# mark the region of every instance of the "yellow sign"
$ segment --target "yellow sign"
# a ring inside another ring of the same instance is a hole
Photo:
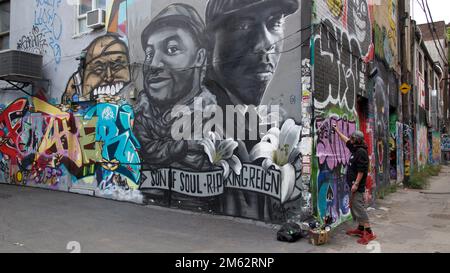
[[[405,83],[403,83],[400,88],[400,91],[404,94],[406,95],[410,90],[411,92],[411,86]]]

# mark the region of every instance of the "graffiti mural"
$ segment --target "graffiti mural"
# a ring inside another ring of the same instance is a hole
[[[417,129],[417,157],[418,167],[420,168],[425,167],[428,161],[429,152],[428,137],[428,131],[426,126],[420,125]]]
[[[141,162],[139,154],[140,144],[133,132],[135,116],[133,106],[125,99],[132,87],[128,48],[122,37],[117,34],[108,34],[94,39],[82,53],[77,70],[68,80],[67,87],[61,98],[61,104],[55,104],[38,97],[20,98],[9,105],[0,113],[1,139],[0,152],[5,180],[14,183],[60,190],[68,190],[86,188],[90,194],[115,199],[139,202],[143,199],[138,188],[141,181]],[[56,36],[50,39],[47,35],[55,34],[55,27],[60,27],[56,11],[61,1],[37,1],[36,19],[33,35],[42,32],[42,28],[48,28],[44,35],[39,37],[55,43],[48,45],[56,49]],[[35,40],[28,42],[23,38],[22,48],[38,46]]]
[[[316,121],[314,125],[316,134],[314,143],[317,162],[315,174],[312,178],[317,197],[317,212],[320,219],[331,217],[334,224],[339,224],[350,217],[349,202],[349,190],[346,180],[346,170],[350,156],[350,152],[332,128],[332,124],[336,124],[343,133],[349,136],[359,128],[359,116],[357,110],[358,94],[366,90],[368,86],[367,70],[368,64],[373,58],[372,25],[372,15],[369,1],[358,0],[346,1],[329,1],[324,0],[314,2],[317,16],[313,19],[316,31],[313,35],[312,42],[314,53],[312,60],[314,67],[314,79],[313,102],[315,111]],[[364,129],[368,129],[365,122]]]
[[[317,124],[318,127],[317,132],[318,136],[317,147],[317,152],[316,153],[319,159],[319,163],[322,165],[326,164],[328,168],[335,169],[339,165],[347,165],[349,159],[351,154],[344,143],[340,140],[338,135],[333,132],[332,124],[337,124],[338,128],[344,133],[350,135],[356,130],[356,123],[343,120],[339,118],[329,118],[326,122],[318,121]]]
[[[419,71],[421,70],[417,70],[416,78],[417,82],[417,87],[418,95],[417,93],[418,99],[418,103],[421,108],[425,109],[426,101],[425,81],[425,80],[422,74]]]
[[[127,45],[122,41],[119,35],[109,34],[95,39],[84,51],[85,55],[80,61],[79,68],[72,76],[68,83],[65,91],[62,97],[62,104],[69,104],[72,102],[89,101],[108,96],[116,97],[123,96],[124,90],[129,89],[130,77],[130,65]]]
[[[132,133],[133,115],[131,107],[127,105],[114,105],[117,113],[109,116],[105,115],[98,117],[96,115],[100,108],[104,109],[104,104],[98,104],[88,109],[68,109],[63,105],[55,106],[35,97],[20,99],[14,102],[1,113],[1,142],[0,149],[4,175],[10,177],[9,181],[26,185],[40,185],[48,188],[69,190],[71,185],[69,180],[76,184],[79,178],[91,176],[96,177],[100,182],[106,179],[105,176],[111,176],[123,184],[117,183],[131,190],[137,189],[140,178],[140,166],[137,151],[139,144]],[[79,112],[86,112],[83,116]],[[118,175],[123,176],[119,180]],[[112,103],[110,108],[114,109]],[[101,176],[97,174],[103,172]]]
[[[375,187],[376,176],[375,169],[376,164],[374,147],[373,143],[374,131],[373,127],[374,125],[374,120],[373,107],[368,106],[368,101],[363,101],[365,102],[360,101],[358,105],[358,114],[360,125],[360,129],[364,134],[364,138],[368,148],[369,164],[369,168],[367,177],[366,182],[366,190],[372,195],[369,197],[373,197],[373,190]],[[372,203],[375,200],[372,198]]]
[[[397,130],[397,125],[396,123],[398,119],[397,114],[391,114],[389,117],[389,153],[390,179],[393,180],[397,180],[397,137],[398,139]]]
[[[335,225],[349,218],[349,192],[345,175],[350,153],[331,128],[334,123],[348,136],[361,127],[356,106],[359,94],[369,89],[368,68],[374,57],[372,15],[370,1],[358,0],[339,1],[259,0],[232,1],[212,0],[172,4],[139,0],[109,0],[106,22],[106,35],[94,32],[79,39],[83,44],[77,63],[74,56],[70,72],[64,79],[67,84],[64,90],[51,90],[60,98],[25,97],[4,106],[0,115],[0,177],[11,183],[89,194],[101,197],[229,215],[280,223],[295,215],[304,220],[317,211],[319,217],[331,216]],[[45,54],[59,64],[62,57],[61,39],[64,28],[60,13],[64,1],[55,0],[47,1],[35,1],[35,18],[32,30],[17,41],[21,50]],[[377,132],[379,137],[367,143],[372,147],[371,159],[375,160],[378,155],[388,156],[388,145],[376,123],[387,124],[389,108],[383,106],[384,88],[376,102],[378,112],[365,120],[365,132]],[[317,17],[312,11],[301,25],[314,25],[304,31],[298,31],[298,21],[302,8],[319,11]],[[284,64],[295,62],[292,80],[280,77],[287,69]],[[132,14],[144,6],[152,6],[145,14]],[[285,110],[279,101],[284,97],[291,103]],[[379,170],[374,162],[371,166],[372,179]],[[286,109],[299,106],[297,113],[287,113]],[[384,175],[389,172],[388,165],[383,165]]]
[[[403,124],[398,122],[396,122],[396,152],[397,178],[397,182],[403,182],[405,174],[405,160],[404,153],[405,148],[403,144],[404,143]]]
[[[46,49],[48,46],[48,44],[44,34],[40,32],[40,30],[37,26],[33,26],[32,31],[27,35],[23,35],[17,43],[17,49],[23,51],[37,54],[44,55],[47,53]]]
[[[450,150],[450,137],[448,135],[444,135],[442,136],[441,145],[441,150],[444,152],[449,152]]]
[[[121,0],[115,0],[110,2],[111,3],[107,13],[108,15],[107,20],[107,24],[106,28],[109,33],[114,33],[118,34],[122,37],[127,37],[128,33],[127,14],[127,6],[133,4],[133,1]]]
[[[111,103],[101,102],[92,107],[84,116],[84,120],[91,120],[96,116],[96,141],[103,143],[101,152],[102,158],[102,168],[109,171],[114,171],[121,174],[133,182],[129,186],[135,189],[138,187],[140,179],[140,159],[137,151],[140,147],[139,143],[132,131],[132,125],[134,121],[134,113],[131,106],[122,102],[116,103]]]
[[[366,67],[364,63],[359,60],[356,56],[363,56],[356,40],[350,40],[348,35],[342,32],[343,31],[329,26],[330,22],[322,24],[320,28],[320,35],[317,35],[314,41],[315,47],[315,54],[316,70],[320,73],[316,73],[318,88],[325,91],[315,95],[314,104],[317,109],[323,109],[333,105],[354,113],[355,109],[356,97],[359,90],[365,89],[366,85],[365,71]],[[330,77],[326,75],[330,71],[337,71],[336,77]]]
[[[163,10],[144,30],[142,34],[142,47],[145,52],[145,57],[143,69],[144,89],[139,95],[136,111],[136,125],[135,129],[137,137],[142,144],[141,155],[144,161],[150,164],[163,165],[177,165],[181,167],[200,170],[204,167],[208,168],[209,163],[201,145],[195,141],[183,140],[174,140],[172,136],[172,127],[178,118],[172,115],[173,108],[177,105],[184,105],[194,110],[194,98],[203,100],[199,111],[202,112],[208,105],[215,105],[217,101],[208,89],[202,86],[202,71],[206,61],[206,49],[204,33],[205,26],[200,16],[192,7],[185,5],[172,5]],[[183,11],[193,16],[185,17],[186,23],[172,18]],[[193,121],[202,123],[204,119],[198,120]]]
[[[40,42],[45,39],[46,43],[46,47],[50,50],[44,52],[50,53],[55,63],[58,64],[61,62],[62,50],[60,42],[63,30],[63,21],[60,16],[58,11],[63,2],[62,0],[35,0],[35,7],[33,27],[32,35],[34,36],[34,40],[37,34]],[[36,45],[38,49],[45,45],[40,44]],[[31,40],[31,46],[33,44],[33,40]],[[24,46],[30,45],[29,43]]]
[[[448,162],[446,161],[450,161],[450,137],[447,135],[442,135],[441,144],[441,149],[443,157],[442,160]]]
[[[404,153],[404,174],[405,178],[409,178],[410,175],[411,177],[411,169],[413,166],[411,165],[413,161],[413,146],[412,148],[413,142],[413,132],[410,126],[404,124],[403,127]]]
[[[378,3],[373,5],[373,12],[375,15],[374,22],[374,38],[375,54],[379,59],[383,61],[391,68],[397,69],[396,65],[398,62],[397,46],[398,42],[398,32],[397,28],[398,8],[397,0],[382,0]]]
[[[22,133],[23,127],[21,120],[25,115],[29,108],[29,102],[25,99],[19,99],[14,102],[4,109],[0,115],[0,151],[3,155],[5,157],[15,161],[20,158],[20,154],[16,148],[20,143],[20,134]]]
[[[345,143],[341,141],[339,137],[332,128],[333,124],[337,125],[338,129],[346,135],[350,135],[356,131],[356,122],[352,121],[344,120],[338,117],[331,118],[317,121],[317,139],[316,154],[318,158],[320,172],[318,178],[318,208],[320,217],[323,218],[329,216],[333,218],[333,222],[340,222],[344,217],[348,217],[350,213],[349,204],[349,189],[346,180],[346,170],[351,154]]]
[[[252,130],[250,123],[270,125],[272,111],[260,103],[276,72],[283,48],[284,26],[286,18],[298,10],[299,4],[297,0],[269,1],[233,1],[209,0],[204,17],[192,6],[185,4],[173,4],[161,9],[155,17],[144,26],[139,41],[145,56],[142,69],[143,88],[138,94],[134,132],[141,146],[140,154],[144,168],[144,178],[140,188],[149,202],[276,222],[284,221],[289,202],[294,202],[301,197],[300,177],[302,170],[299,149],[302,127],[290,119],[275,119],[278,126]],[[229,119],[229,109],[235,112],[236,118]],[[268,30],[262,33],[258,26],[265,26]],[[183,135],[179,139],[173,135]]]
[[[438,132],[432,132],[432,136],[431,140],[430,151],[429,160],[431,164],[440,164],[441,160],[441,134]]]
[[[389,73],[385,65],[381,62],[376,60],[375,65],[377,73],[370,81],[371,96],[369,96],[369,104],[371,104],[373,108],[374,118],[374,145],[376,168],[377,175],[376,180],[377,187],[387,185],[390,181],[390,151],[389,147],[390,131],[390,115],[389,94],[397,90],[396,80],[391,73]],[[395,135],[395,123],[393,123],[392,131]],[[390,141],[395,147],[395,142]],[[395,151],[393,154],[394,160],[395,158]],[[392,120],[396,120],[395,115]],[[392,164],[396,164],[395,159]]]

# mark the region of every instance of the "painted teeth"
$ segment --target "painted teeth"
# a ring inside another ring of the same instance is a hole
[[[96,88],[93,92],[94,96],[105,95],[109,95],[114,96],[120,92],[124,85],[124,83],[120,82],[114,85],[108,86],[104,86]]]

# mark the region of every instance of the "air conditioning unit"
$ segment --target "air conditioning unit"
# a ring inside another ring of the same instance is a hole
[[[43,56],[37,54],[31,53],[15,50],[5,50],[0,52],[0,80],[14,81],[21,82],[29,82],[35,80],[42,79],[43,75],[42,69],[43,63]]]
[[[92,29],[96,29],[101,28],[105,26],[106,16],[106,11],[103,9],[94,9],[96,10],[89,11],[87,14],[87,27],[91,28]]]

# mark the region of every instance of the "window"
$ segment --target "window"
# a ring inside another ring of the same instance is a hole
[[[77,28],[76,33],[79,34],[89,32],[89,30],[87,27],[87,12],[88,12],[94,9],[106,9],[106,4],[107,0],[79,0],[79,4],[77,7]]]
[[[10,1],[8,0],[0,0],[0,50],[7,49],[9,48],[10,25]]]

